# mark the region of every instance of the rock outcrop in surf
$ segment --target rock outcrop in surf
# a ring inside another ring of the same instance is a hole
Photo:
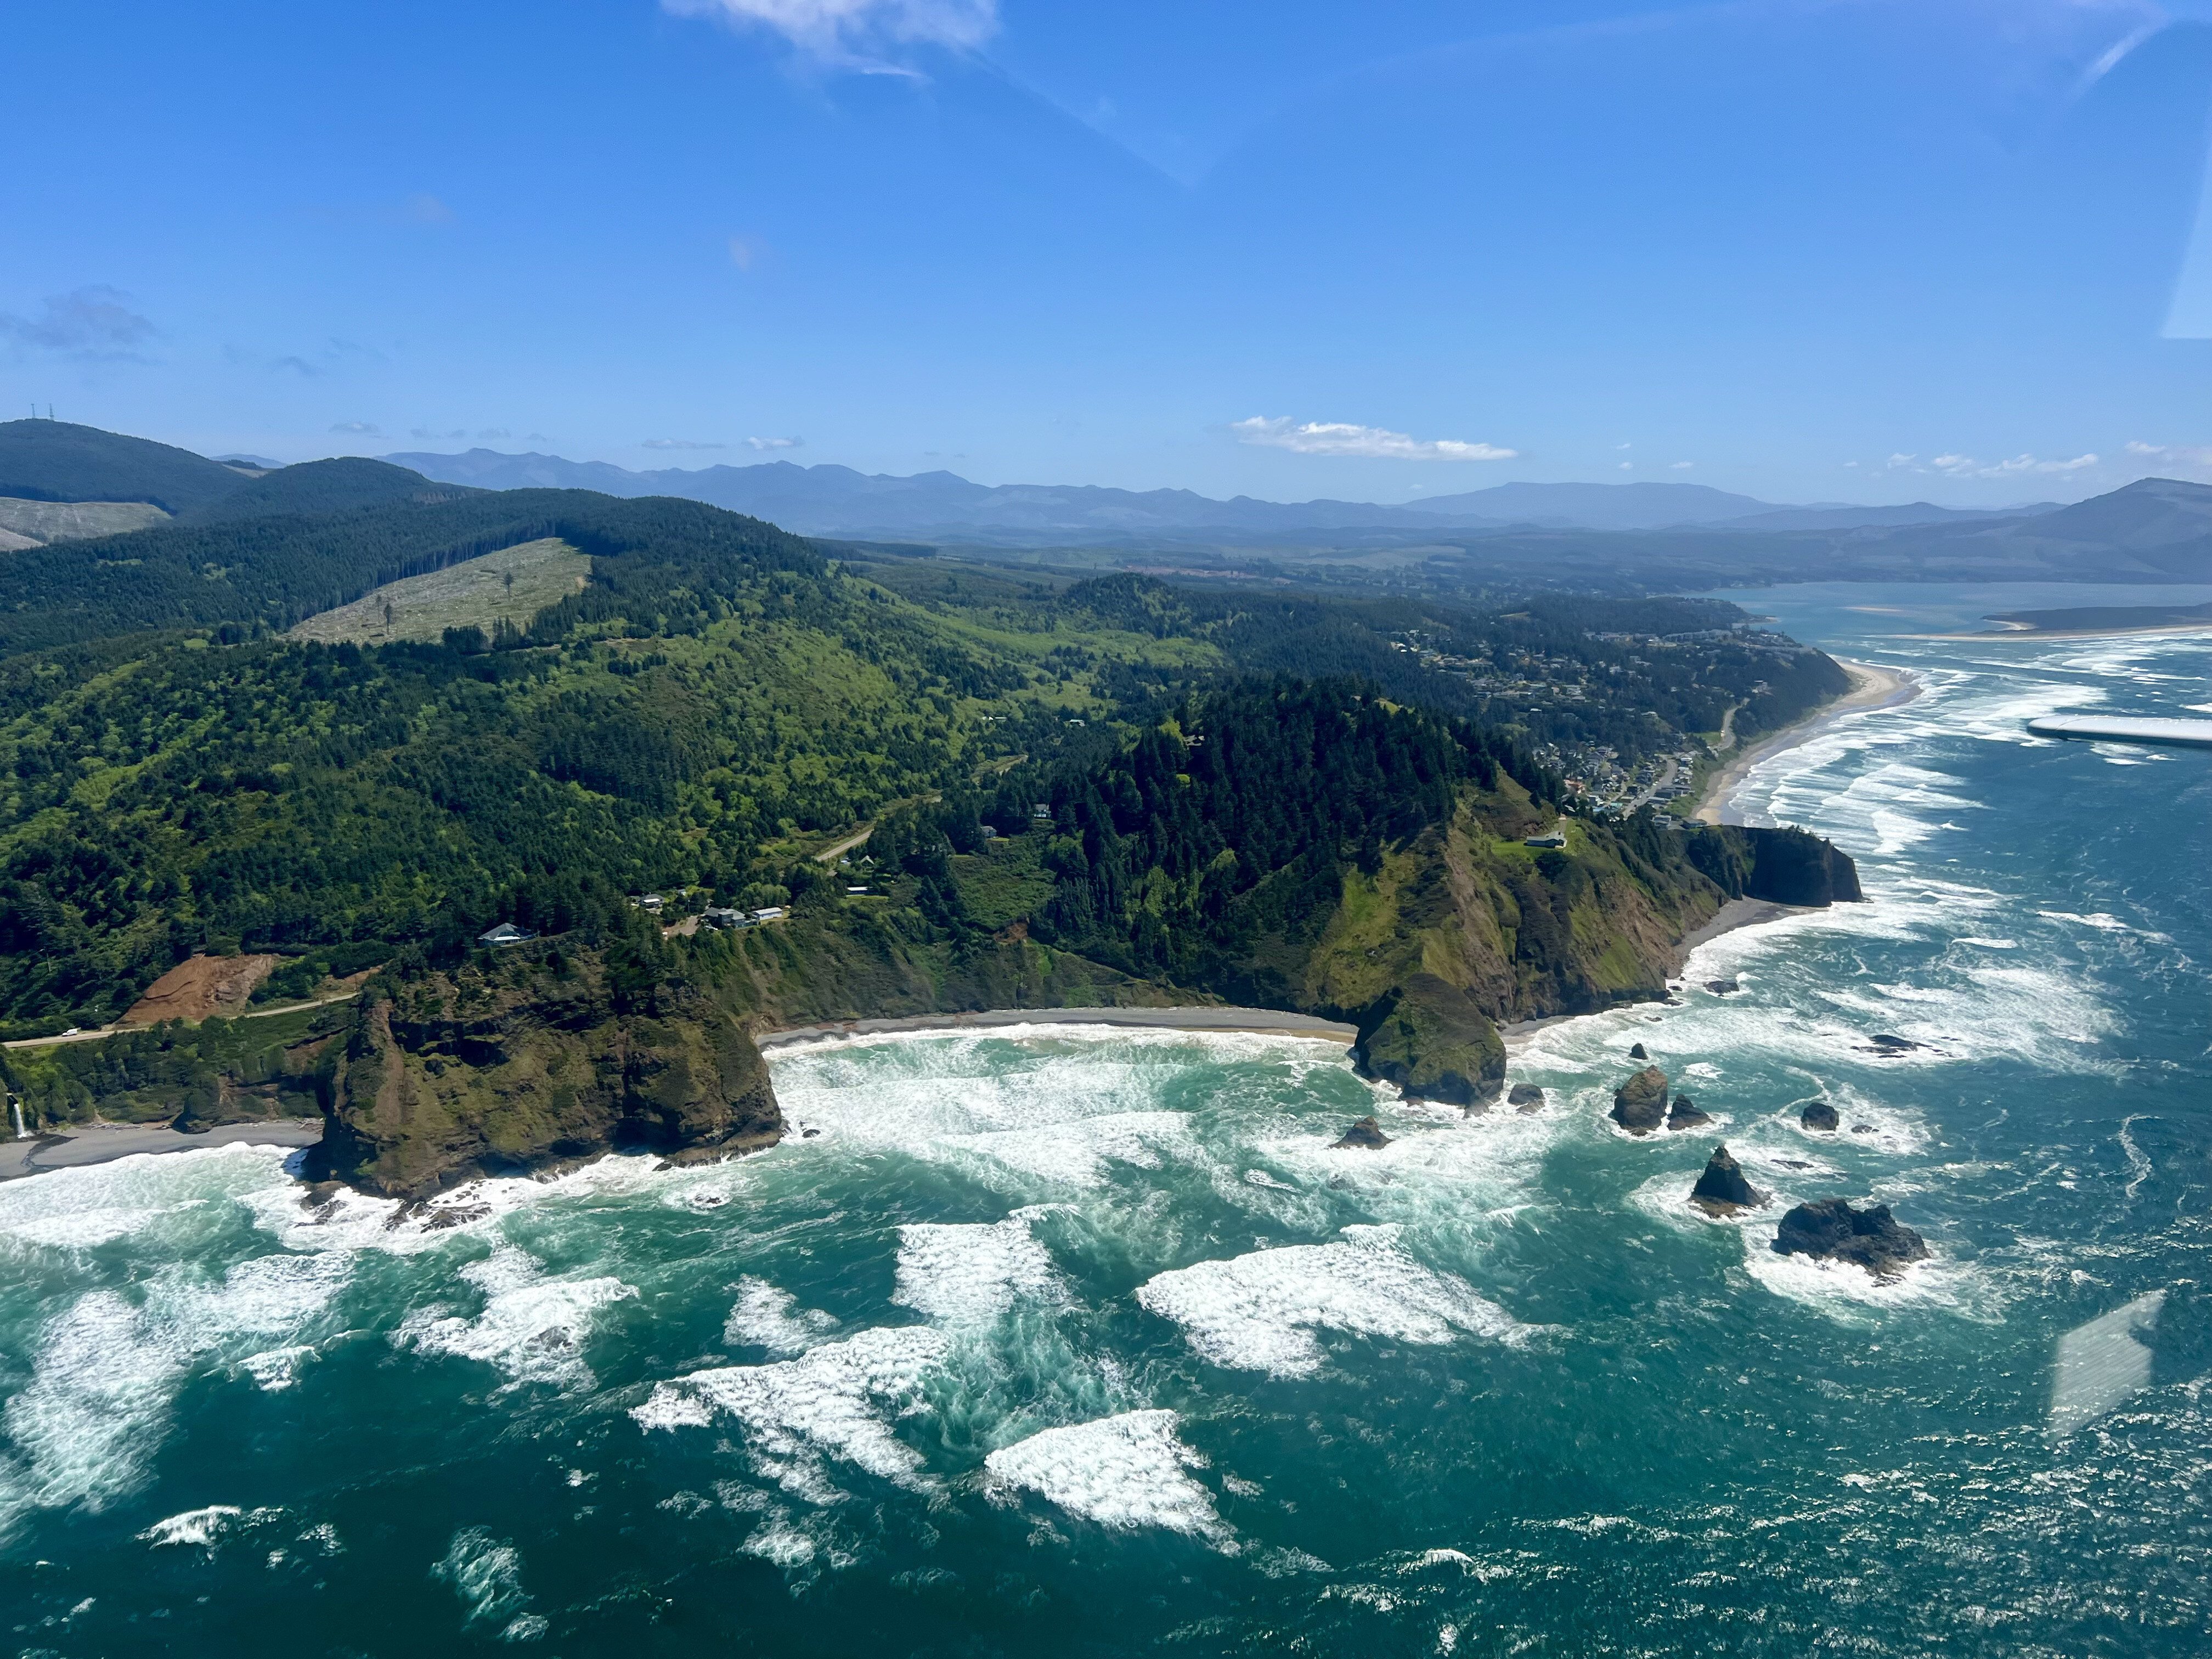
[[[1660,1130],[1665,1124],[1670,1082],[1664,1073],[1656,1066],[1647,1066],[1632,1076],[1617,1089],[1609,1117],[1629,1133],[1641,1136]]]
[[[1778,1254],[1807,1255],[1815,1259],[1846,1261],[1862,1267],[1879,1279],[1896,1278],[1911,1263],[1927,1259],[1931,1253],[1920,1233],[1895,1221],[1887,1205],[1876,1203],[1862,1212],[1841,1198],[1797,1205],[1784,1216],[1773,1249]]]
[[[1767,1202],[1767,1195],[1751,1185],[1724,1144],[1717,1146],[1691,1193],[1691,1202],[1715,1215],[1732,1215],[1742,1210],[1759,1206]]]
[[[1391,1139],[1382,1129],[1376,1116],[1369,1115],[1355,1121],[1331,1146],[1332,1150],[1353,1149],[1380,1150],[1391,1143]]]
[[[1667,1125],[1669,1131],[1679,1131],[1706,1126],[1713,1121],[1712,1117],[1698,1107],[1687,1094],[1676,1094],[1669,1110]]]

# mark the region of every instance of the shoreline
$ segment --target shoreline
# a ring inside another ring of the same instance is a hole
[[[1922,694],[1921,683],[1905,672],[1837,658],[1853,682],[1850,690],[1797,721],[1729,756],[1711,775],[1689,816],[1695,822],[1716,825],[1733,821],[1726,816],[1733,805],[1733,799],[1753,769],[1768,759],[1807,743],[1851,715],[1900,706]]]
[[[1902,635],[1908,638],[1984,642],[1995,641],[2080,640],[2142,635],[2174,635],[2212,633],[2212,619],[2196,622],[2111,626],[2106,628],[2048,629],[2026,624],[2004,623],[1996,629]]]
[[[0,1140],[0,1183],[71,1168],[91,1167],[138,1155],[159,1155],[229,1145],[265,1145],[299,1148],[320,1143],[324,1123],[319,1120],[286,1119],[222,1125],[201,1133],[185,1133],[161,1125],[125,1125],[101,1123],[71,1125],[68,1133],[46,1133],[26,1139]]]
[[[755,1040],[761,1051],[830,1043],[876,1035],[978,1030],[1037,1024],[1073,1025],[1301,1036],[1340,1042],[1348,1047],[1357,1040],[1357,1028],[1348,1024],[1285,1011],[1205,1005],[1163,1007],[1068,1007],[994,1010],[866,1018],[821,1024],[758,1034]]]
[[[1726,901],[1711,919],[1684,935],[1680,944],[1684,966],[1698,948],[1727,933],[1804,915],[1818,914],[1820,907],[1796,907],[1764,900],[1739,898]],[[1562,1014],[1518,1021],[1497,1027],[1510,1059],[1516,1058],[1536,1033],[1570,1021],[1598,1017],[1631,1008],[1680,1006],[1671,995],[1667,1000],[1623,1003],[1583,1013]]]

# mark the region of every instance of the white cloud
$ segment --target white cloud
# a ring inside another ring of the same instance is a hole
[[[2101,458],[2092,451],[2070,459],[2041,459],[2027,453],[1989,464],[1961,453],[1936,454],[1923,465],[1916,455],[1892,454],[1887,464],[1888,469],[1924,473],[1933,472],[1953,477],[2003,478],[2034,475],[2060,475],[2083,471],[2098,465]]]
[[[641,441],[641,447],[648,449],[671,451],[689,451],[720,449],[727,447],[721,442],[693,441],[673,438],[656,438]]]
[[[1692,470],[1696,464],[1692,461],[1683,460],[1670,464],[1670,470]]]
[[[1617,464],[1617,469],[1624,471],[1632,471],[1634,467],[1634,463],[1627,461],[1623,461]]]
[[[1516,459],[1518,452],[1483,443],[1451,440],[1416,440],[1410,435],[1379,428],[1339,422],[1294,422],[1290,417],[1252,417],[1229,423],[1241,442],[1285,449],[1304,454],[1400,459],[1484,461]]]
[[[998,31],[997,0],[661,0],[665,9],[677,15],[717,18],[738,27],[764,29],[781,36],[801,54],[827,66],[872,73],[913,73],[889,60],[901,48],[926,45],[963,51],[980,46]]]
[[[82,361],[147,361],[138,348],[151,342],[158,333],[149,319],[129,308],[127,295],[110,286],[95,284],[45,299],[41,315],[35,319],[0,312],[0,338],[12,338],[20,347],[69,356]]]
[[[2212,466],[2212,446],[2157,445],[2130,440],[2124,446],[2127,454],[2155,464],[2203,469]]]
[[[797,436],[774,437],[748,436],[744,441],[747,447],[758,452],[786,450],[803,447],[804,439]]]
[[[332,434],[359,435],[380,435],[380,429],[376,424],[358,421],[334,423],[329,429]]]

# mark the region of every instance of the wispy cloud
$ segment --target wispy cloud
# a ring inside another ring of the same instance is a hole
[[[1937,454],[1923,461],[1915,454],[1893,453],[1887,464],[1887,470],[1937,475],[1961,478],[2003,478],[2037,475],[2061,475],[2084,471],[2099,465],[2101,458],[2094,452],[2067,459],[2043,459],[2026,453],[2008,459],[1986,463],[1960,452]]]
[[[1253,417],[1229,423],[1243,443],[1281,448],[1304,454],[1417,460],[1491,461],[1516,459],[1519,452],[1484,443],[1450,440],[1422,440],[1381,428],[1338,422],[1296,422],[1289,417]]]
[[[475,435],[480,441],[500,441],[511,439],[512,434],[508,428],[481,428]]]
[[[717,441],[705,441],[672,438],[658,438],[642,441],[641,447],[647,449],[667,451],[686,451],[716,450],[726,447],[726,444]]]
[[[2131,440],[2124,447],[2127,454],[2149,464],[2199,469],[2212,467],[2212,447],[2154,444]]]
[[[380,429],[376,424],[358,421],[335,423],[328,429],[331,434],[355,435],[380,435]]]
[[[402,211],[406,218],[416,223],[429,224],[443,224],[451,222],[456,218],[453,210],[438,198],[430,194],[419,192],[407,198],[402,205]]]
[[[108,285],[94,284],[44,299],[40,315],[31,319],[10,313],[0,313],[0,337],[13,340],[20,349],[56,355],[86,362],[148,362],[142,348],[154,342],[159,332],[149,319],[131,308],[127,294]]]
[[[1680,460],[1670,465],[1670,470],[1692,470],[1697,463],[1689,460]]]
[[[410,429],[410,437],[418,441],[456,440],[467,436],[466,428],[456,428],[442,431],[428,428],[417,428]]]
[[[866,73],[913,75],[916,71],[898,60],[903,51],[920,46],[970,51],[993,37],[999,27],[997,0],[661,0],[665,9],[678,15],[719,19],[734,27],[779,34],[800,55],[823,67]]]
[[[748,436],[744,441],[747,447],[756,451],[781,451],[803,447],[804,439],[797,436],[774,437]]]

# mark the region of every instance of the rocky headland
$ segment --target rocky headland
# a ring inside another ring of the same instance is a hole
[[[681,1163],[769,1146],[785,1128],[764,1062],[742,1022],[696,988],[661,970],[647,954],[620,944],[607,951],[550,951],[380,978],[362,997],[331,1090],[322,1141],[309,1155],[309,1174],[386,1196],[416,1200],[477,1177],[544,1171],[626,1148],[651,1152]]]

